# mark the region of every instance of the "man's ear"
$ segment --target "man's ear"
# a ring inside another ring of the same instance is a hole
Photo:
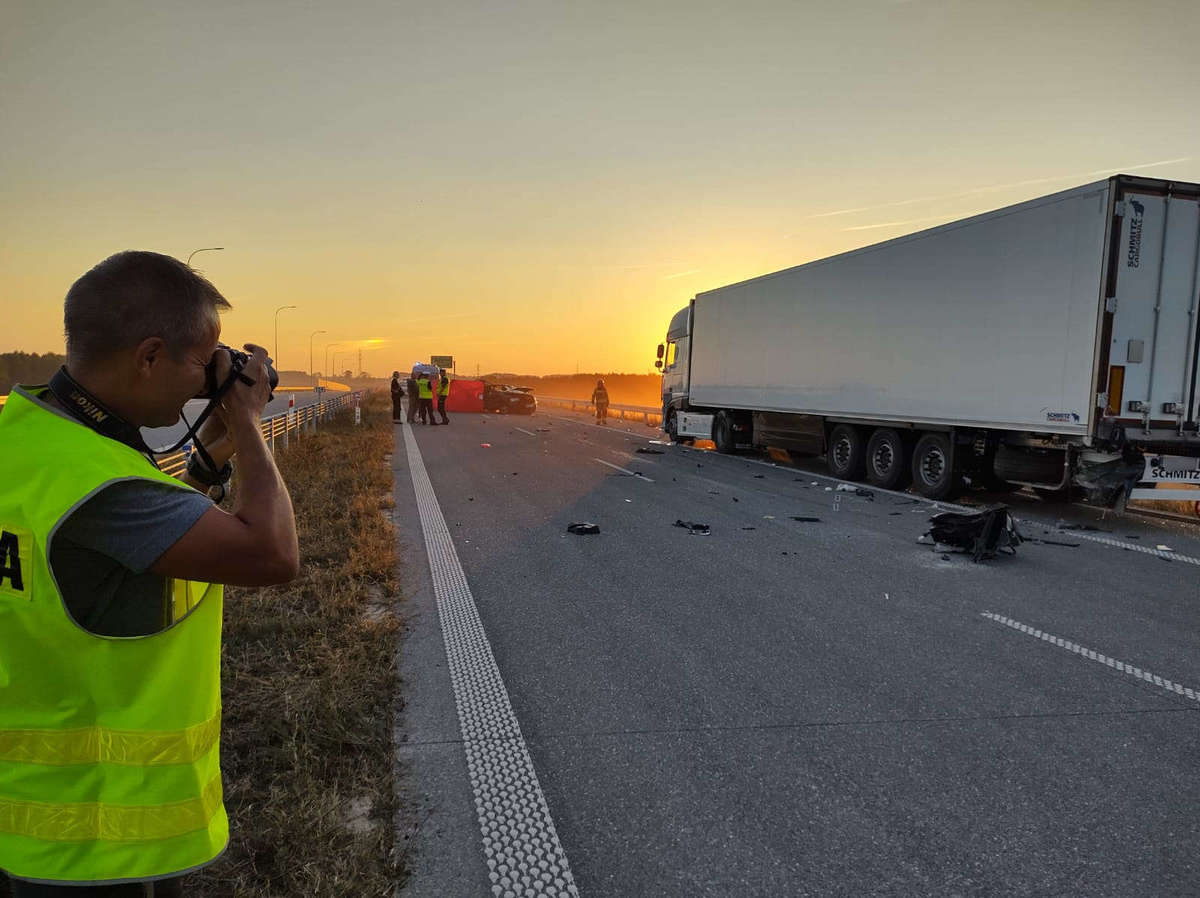
[[[147,337],[136,346],[134,354],[135,369],[139,376],[146,377],[150,376],[158,365],[165,359],[167,351],[165,341],[160,337]]]

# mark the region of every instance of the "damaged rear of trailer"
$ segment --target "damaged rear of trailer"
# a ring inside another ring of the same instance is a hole
[[[750,445],[826,455],[833,475],[895,489],[909,485],[932,499],[946,497],[966,478],[998,488],[1026,484],[1047,492],[1079,485],[1093,501],[1112,503],[1128,497],[1131,485],[1186,484],[1200,477],[1198,369],[1200,352],[1200,184],[1119,176],[700,294],[673,318],[659,356],[663,374],[663,427],[674,436],[711,438],[722,451]]]

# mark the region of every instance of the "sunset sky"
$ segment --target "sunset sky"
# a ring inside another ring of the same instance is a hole
[[[649,371],[670,315],[700,291],[1124,171],[1200,182],[1199,2],[844,0],[840,2],[365,2],[0,2],[0,351],[62,351],[61,301],[72,280],[108,254],[133,247],[184,257],[199,247],[224,246],[192,260],[235,305],[223,320],[226,341],[272,343],[276,307],[299,306],[279,315],[279,365],[308,369],[311,332],[319,370],[327,342],[364,346],[363,367],[380,376],[434,354],[454,354],[461,372]]]

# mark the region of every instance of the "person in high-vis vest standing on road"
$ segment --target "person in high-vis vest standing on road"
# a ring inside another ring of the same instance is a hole
[[[105,260],[75,282],[64,300],[68,360],[48,385],[15,387],[0,417],[0,704],[0,865],[15,898],[122,896],[172,898],[183,894],[182,875],[206,865],[223,852],[229,836],[219,760],[222,583],[251,586],[283,583],[297,576],[299,559],[291,501],[258,425],[271,390],[265,349],[247,344],[245,355],[218,346],[219,312],[230,305],[210,283],[179,260],[153,253],[125,252]],[[199,448],[178,479],[158,470],[139,428],[173,426],[187,400],[216,393],[220,403],[194,436]],[[236,453],[240,481],[232,511],[217,508],[206,492],[227,482]]]
[[[417,380],[419,403],[419,413],[422,424],[433,425],[437,423],[434,419],[433,400],[434,393],[430,375],[422,370],[418,375]]]
[[[445,369],[440,369],[440,378],[437,391],[437,410],[441,417],[441,424],[446,425],[450,423],[446,413],[446,404],[450,389],[450,379]]]

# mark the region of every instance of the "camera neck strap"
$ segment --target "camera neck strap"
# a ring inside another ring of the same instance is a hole
[[[49,388],[65,411],[98,433],[136,449],[154,462],[154,455],[175,452],[191,441],[195,450],[210,469],[215,471],[218,467],[205,448],[196,437],[196,433],[235,382],[240,379],[253,385],[253,381],[242,373],[243,366],[238,359],[234,359],[232,368],[224,383],[215,390],[206,406],[193,424],[182,418],[189,429],[174,446],[156,452],[147,446],[139,429],[115,413],[73,378],[64,365],[49,379]]]
[[[100,434],[129,446],[150,458],[153,454],[144,442],[139,429],[114,412],[73,378],[63,365],[50,379],[48,386],[62,408],[82,423]]]

